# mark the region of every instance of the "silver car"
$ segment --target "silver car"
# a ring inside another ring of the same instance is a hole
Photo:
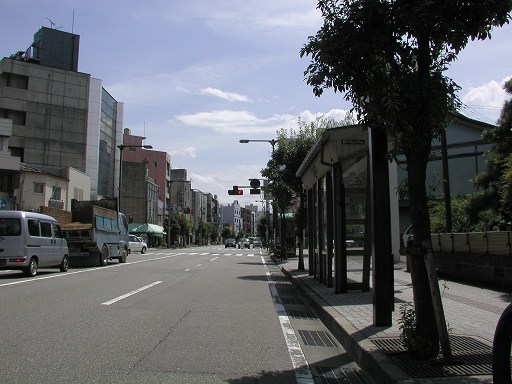
[[[135,252],[139,252],[142,254],[146,253],[147,247],[147,245],[142,238],[139,237],[134,235],[129,235],[129,247],[130,253]]]

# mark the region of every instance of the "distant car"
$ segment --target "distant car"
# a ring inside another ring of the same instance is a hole
[[[410,241],[414,240],[414,235],[412,227],[412,225],[409,225],[404,232],[402,236],[403,246],[407,248],[407,244],[409,240]]]
[[[255,247],[261,248],[262,246],[262,242],[260,238],[258,237],[254,237],[253,242],[252,241],[253,248],[257,248]]]
[[[238,246],[238,248],[245,248],[249,249],[250,247],[250,242],[248,238],[240,238]]]
[[[129,235],[129,247],[130,253],[133,252],[139,252],[142,254],[146,253],[147,247],[147,245],[142,238],[139,237],[134,235]]]
[[[224,243],[225,247],[226,248],[231,247],[236,248],[236,242],[234,238],[227,238]]]

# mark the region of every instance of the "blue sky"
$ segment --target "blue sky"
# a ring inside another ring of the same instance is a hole
[[[133,134],[147,137],[146,142],[158,150],[171,153],[172,168],[186,168],[193,188],[216,195],[222,204],[232,203],[234,198],[226,193],[234,185],[248,185],[248,179],[260,177],[260,170],[265,167],[272,146],[266,143],[239,144],[240,139],[272,140],[280,128],[296,128],[299,116],[307,122],[321,115],[342,119],[350,106],[341,95],[328,91],[320,98],[314,96],[310,87],[305,83],[303,73],[309,62],[308,58],[300,58],[299,52],[309,35],[314,35],[323,23],[315,0],[182,0],[142,1],[128,0],[16,0],[0,0],[0,56],[6,57],[29,46],[40,26],[53,27],[80,35],[79,70],[102,80],[105,88],[117,100],[124,103],[124,128],[130,128]],[[446,73],[462,87],[459,96],[467,106],[463,112],[472,118],[495,123],[506,96],[502,88],[503,82],[512,75],[512,25],[494,31],[492,40],[471,42]],[[259,196],[247,194],[236,198],[244,205],[257,202]]]

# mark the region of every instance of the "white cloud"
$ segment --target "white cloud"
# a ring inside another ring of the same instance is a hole
[[[196,147],[192,146],[186,146],[188,147],[184,147],[177,150],[170,150],[169,152],[171,156],[177,156],[189,158],[196,158]]]
[[[469,105],[474,104],[479,106],[488,107],[497,107],[501,108],[508,96],[503,87],[506,81],[510,80],[512,77],[509,76],[505,78],[500,82],[493,80],[487,83],[477,87],[471,88],[468,92],[462,99],[463,102]]]
[[[251,101],[248,97],[235,93],[223,91],[215,88],[207,87],[209,88],[204,88],[200,90],[200,93],[204,95],[208,95],[217,97],[230,101],[249,102]]]
[[[248,133],[246,132],[257,133],[270,132],[274,133],[281,128],[288,127],[291,121],[295,122],[297,117],[290,115],[274,115],[268,118],[259,118],[254,114],[248,111],[218,110],[220,111],[204,112],[176,116],[177,120],[189,126],[209,129],[213,131],[227,134],[238,133]]]
[[[492,123],[496,123],[500,115],[504,103],[510,96],[504,89],[503,87],[505,83],[512,78],[512,76],[509,76],[498,82],[494,80],[480,86],[470,88],[464,97],[462,97],[462,101],[466,106],[463,107],[461,112],[469,117],[475,118],[475,119]]]
[[[333,119],[338,122],[340,122],[344,120],[346,116],[349,111],[340,109],[333,109],[325,113],[318,112],[314,113],[307,110],[301,113],[300,116],[303,121],[307,123],[313,122],[317,119],[323,117],[328,117]]]

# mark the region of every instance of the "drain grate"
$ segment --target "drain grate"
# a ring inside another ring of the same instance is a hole
[[[357,369],[337,368],[326,367],[314,366],[314,369],[316,369],[317,375],[320,379],[322,384],[366,384],[365,380],[361,374],[361,370]]]
[[[293,305],[304,305],[304,302],[299,298],[282,297],[278,297],[278,301],[280,304]]]
[[[372,339],[372,342],[381,350],[392,357],[395,363],[411,376],[418,378],[460,376],[483,375],[492,375],[492,347],[472,337],[468,336],[453,335],[449,337],[450,339],[450,346],[452,350],[452,355],[455,362],[453,365],[444,365],[441,360],[435,363],[430,363],[402,356],[406,351],[398,337],[394,338],[380,338]]]
[[[338,345],[334,340],[327,332],[323,331],[298,330],[299,333],[303,340],[306,345],[312,346],[331,347],[337,347]]]
[[[295,319],[310,320],[318,320],[318,319],[311,311],[307,310],[302,310],[290,309],[292,310],[287,310],[287,314],[291,317]]]
[[[278,294],[281,295],[287,295],[294,296],[298,295],[297,291],[292,287],[290,286],[279,286],[278,288],[277,286]]]

